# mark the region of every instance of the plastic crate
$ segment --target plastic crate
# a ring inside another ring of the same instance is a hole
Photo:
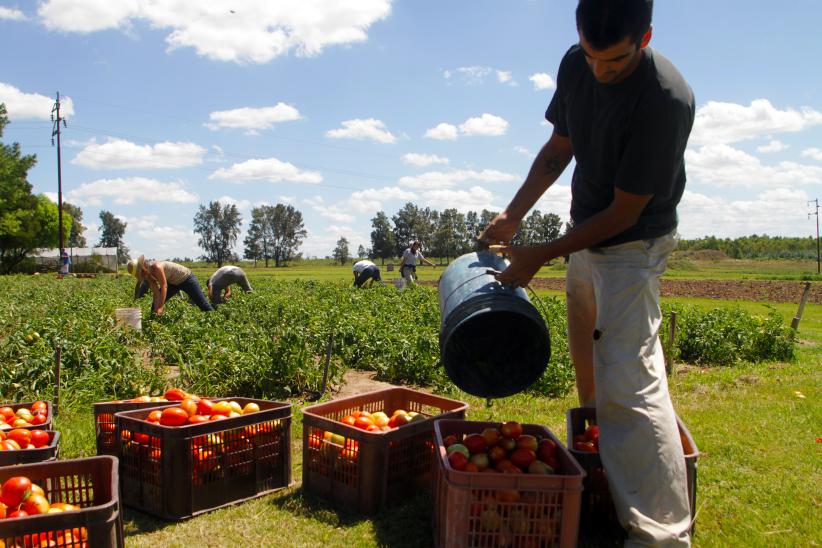
[[[460,436],[477,433],[488,427],[500,428],[503,424],[492,422],[462,421],[443,420],[434,424],[438,454],[434,485],[434,511],[433,528],[435,545],[442,547],[491,547],[502,546],[521,547],[576,546],[583,477],[585,473],[553,433],[543,426],[523,424],[523,434],[551,438],[557,445],[557,456],[561,468],[559,474],[548,475],[481,473],[458,471],[450,466],[443,440],[450,435]]]
[[[114,415],[119,412],[146,409],[161,408],[170,406],[179,405],[180,402],[171,401],[149,402],[111,401],[93,404],[97,455],[118,455],[119,438],[117,432]]]
[[[600,527],[606,522],[618,528],[618,521],[612,498],[608,486],[606,474],[603,468],[601,459],[598,453],[579,452],[573,449],[573,436],[583,434],[588,424],[596,423],[596,410],[592,408],[572,408],[567,411],[567,438],[570,451],[586,472],[585,490],[583,494],[581,527],[584,531],[590,527]],[[681,419],[676,416],[685,458],[689,504],[692,518],[691,527],[691,535],[695,533],[695,519],[697,488],[697,462],[699,451],[689,431]]]
[[[21,464],[27,464],[57,460],[59,452],[59,447],[60,433],[56,431],[47,431],[49,435],[49,443],[44,447],[32,449],[25,449],[5,451],[0,451],[0,467]]]
[[[47,419],[45,423],[24,428],[33,429],[52,430],[53,412],[52,403],[51,401],[43,400],[47,405]],[[29,408],[35,402],[28,402],[26,403],[1,403],[0,407],[11,407],[15,412],[19,409],[24,407]]]
[[[0,520],[0,538],[6,546],[52,546],[58,548],[78,548],[87,546],[104,548],[124,546],[122,515],[118,492],[118,464],[116,458],[107,456],[57,461],[0,468],[0,483],[14,476],[25,476],[43,488],[50,502],[63,502],[80,506],[81,510],[20,518]]]
[[[406,500],[409,495],[430,490],[431,472],[434,464],[433,419],[463,419],[468,404],[406,388],[389,388],[303,408],[303,489],[353,511],[369,514]],[[369,432],[338,422],[344,417],[358,410],[371,412],[384,411],[390,416],[397,409],[417,412],[429,418],[385,432]],[[323,438],[325,432],[342,435],[345,439],[342,445]]]
[[[174,520],[186,519],[211,510],[263,495],[291,485],[291,404],[238,397],[231,399],[243,406],[252,402],[259,404],[259,412],[204,423],[170,427],[144,421],[151,409],[115,413],[116,428],[120,436],[119,451],[122,500],[124,504],[165,519]]]

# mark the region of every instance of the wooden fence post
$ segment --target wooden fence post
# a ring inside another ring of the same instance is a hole
[[[667,348],[666,371],[668,375],[672,374],[674,367],[674,348],[676,333],[676,320],[677,316],[676,312],[671,312],[668,329],[667,344],[666,343]]]
[[[805,285],[802,297],[801,298],[798,310],[796,315],[793,319],[791,323],[791,327],[795,332],[798,328],[798,326],[801,319],[806,301],[808,297],[810,288],[811,286],[811,282],[805,282]]]

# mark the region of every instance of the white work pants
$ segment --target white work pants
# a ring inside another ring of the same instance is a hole
[[[596,328],[591,334],[597,418],[600,429],[600,452],[620,522],[629,531],[626,546],[689,546],[690,514],[687,493],[685,461],[672,404],[670,400],[659,333],[662,318],[659,303],[659,278],[665,269],[667,260],[677,243],[677,235],[673,232],[665,236],[608,247],[581,251],[571,255],[567,273],[567,284],[569,315],[581,320],[576,325],[592,325]],[[593,312],[594,318],[584,318]]]

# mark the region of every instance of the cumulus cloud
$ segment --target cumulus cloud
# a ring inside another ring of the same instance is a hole
[[[183,182],[165,182],[142,177],[131,177],[127,178],[101,179],[83,184],[67,193],[67,201],[79,205],[101,206],[104,201],[113,201],[113,203],[122,205],[140,202],[171,203],[195,203],[199,201],[198,195],[186,190]]]
[[[801,154],[804,157],[809,157],[816,160],[822,161],[822,148],[811,147],[803,150]]]
[[[518,86],[517,82],[513,80],[513,77],[511,71],[496,70],[496,74],[498,82],[509,85],[514,86]]]
[[[421,193],[421,201],[422,205],[434,208],[440,210],[448,208],[454,208],[462,212],[472,211],[478,211],[484,209],[500,211],[501,207],[493,203],[494,197],[490,191],[480,186],[474,186],[467,190],[445,189],[436,189],[426,190]]]
[[[53,106],[57,97],[50,97],[37,93],[26,93],[11,85],[0,82],[0,102],[5,104],[9,118],[13,120],[28,119],[45,120],[50,121]],[[68,117],[74,115],[73,103],[71,97],[61,97],[61,117]]]
[[[232,165],[228,168],[221,168],[210,175],[209,179],[231,180],[235,182],[263,180],[273,182],[281,182],[285,181],[314,184],[322,182],[323,178],[319,172],[309,171],[303,171],[290,163],[281,161],[276,158],[269,158],[265,159],[254,159]]]
[[[246,107],[222,111],[216,111],[209,114],[210,121],[204,125],[213,130],[224,128],[236,129],[236,128],[254,131],[273,128],[273,124],[301,119],[301,115],[295,107],[279,102],[276,106],[256,108]]]
[[[552,89],[556,88],[556,83],[550,75],[546,73],[535,73],[528,77],[533,85],[535,90],[543,90]]]
[[[495,69],[491,67],[475,65],[443,70],[443,75],[446,80],[458,79],[469,85],[479,85],[484,83],[486,79],[493,74],[496,78],[497,82],[514,86],[517,85],[512,76],[512,72],[499,69]]]
[[[115,138],[109,138],[106,143],[98,144],[92,141],[84,147],[70,163],[94,169],[160,169],[183,168],[201,164],[206,151],[205,147],[189,142],[163,142],[152,145],[139,145],[126,140]]]
[[[757,151],[763,153],[774,153],[786,150],[790,146],[780,141],[774,139],[764,145],[757,147]]]
[[[756,157],[725,144],[703,146],[695,150],[687,149],[685,155],[688,176],[691,181],[711,184],[721,187],[737,187],[748,188],[760,186],[771,187],[779,185],[792,186],[799,184],[818,184],[822,179],[822,167],[785,161],[772,165],[765,165]]]
[[[304,256],[310,257],[315,256],[320,257],[331,256],[336,244],[340,237],[345,237],[349,243],[349,253],[355,254],[359,245],[367,247],[370,245],[370,239],[349,225],[333,224],[321,229],[317,229],[307,228],[308,235],[300,249]]]
[[[316,56],[329,46],[358,43],[366,40],[369,27],[390,15],[391,0],[318,0],[278,1],[260,0],[196,2],[177,0],[156,0],[149,2],[137,0],[45,0],[38,6],[38,14],[47,29],[65,32],[87,33],[111,29],[132,33],[135,23],[146,23],[153,29],[168,31],[166,41],[169,51],[179,48],[193,48],[197,54],[214,60],[245,63],[264,63],[293,51],[299,56]]]
[[[807,107],[797,110],[790,108],[783,110],[776,109],[767,99],[756,99],[747,106],[731,103],[711,101],[697,109],[694,125],[690,138],[690,145],[717,144],[727,144],[780,133],[797,132],[815,125],[822,124],[822,113]]]
[[[413,192],[397,187],[384,187],[382,188],[370,188],[353,192],[350,197],[346,200],[345,207],[349,210],[364,214],[374,214],[378,211],[383,210],[383,204],[388,201],[397,200],[409,201],[417,199],[417,195]]]
[[[471,181],[478,182],[512,182],[522,180],[517,174],[503,172],[496,170],[486,169],[481,171],[469,170],[455,170],[448,172],[437,171],[427,172],[417,176],[405,176],[400,178],[399,183],[402,186],[415,189],[439,189],[453,187],[459,183]]]
[[[563,185],[556,183],[544,193],[535,206],[535,209],[539,209],[543,213],[553,213],[564,219],[570,219],[571,189],[570,185]]]
[[[54,203],[58,203],[58,194],[54,192],[44,192],[41,194],[44,194],[48,199]]]
[[[427,130],[424,136],[431,139],[438,140],[456,140],[458,136],[458,130],[456,126],[446,123],[441,123],[436,126]]]
[[[426,130],[425,137],[438,140],[455,140],[458,136],[458,132],[465,136],[497,136],[504,135],[507,131],[509,124],[504,118],[487,113],[483,113],[481,116],[469,118],[457,128],[456,126],[446,123],[440,123],[436,127]]]
[[[304,200],[305,203],[312,207],[313,210],[323,217],[338,222],[353,222],[355,219],[354,215],[345,211],[338,205],[326,205],[323,197],[318,195]]]
[[[227,195],[225,195],[218,198],[214,201],[218,202],[223,205],[234,205],[240,210],[250,210],[252,203],[250,200],[243,199],[239,199],[239,200]]]
[[[449,164],[449,159],[435,155],[422,154],[416,153],[409,153],[402,156],[402,161],[407,164],[419,167],[424,167],[435,164]]]
[[[520,146],[514,146],[514,151],[524,156],[533,158],[535,154],[531,152],[528,148]]]
[[[20,21],[27,20],[25,15],[21,10],[0,6],[0,20]]]
[[[381,120],[371,119],[353,119],[342,122],[343,128],[326,131],[326,136],[333,138],[347,138],[360,140],[369,139],[378,142],[391,144],[396,141],[396,137],[388,131],[385,125]]]
[[[807,218],[807,203],[809,196],[804,190],[778,187],[743,200],[733,200],[719,196],[711,196],[686,190],[678,207],[680,222],[678,230],[682,237],[691,239],[712,235],[723,238],[727,237],[731,238],[754,234],[767,234],[775,236],[793,236],[810,234],[815,228]]]

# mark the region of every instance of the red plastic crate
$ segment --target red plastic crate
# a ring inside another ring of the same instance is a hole
[[[127,401],[117,401],[101,402],[93,404],[97,455],[118,455],[119,438],[115,423],[115,414],[122,411],[129,411],[143,409],[161,408],[170,406],[179,405],[180,402],[171,401],[149,402],[133,402]]]
[[[46,422],[40,425],[35,425],[23,428],[33,429],[52,430],[53,413],[52,402],[47,400],[43,400],[47,405],[47,418]],[[0,408],[7,406],[12,408],[15,412],[19,409],[24,407],[29,408],[35,402],[29,402],[25,403],[4,403],[0,404]]]
[[[576,547],[584,471],[553,433],[543,426],[523,423],[523,434],[552,439],[557,445],[557,455],[560,465],[559,473],[550,475],[482,473],[459,471],[450,466],[443,440],[450,435],[460,436],[482,432],[487,427],[501,428],[502,423],[443,420],[434,424],[438,455],[434,483],[434,542],[437,547],[492,547],[503,546],[516,548],[557,546],[564,547]]]
[[[34,483],[42,487],[51,503],[61,502],[79,505],[81,510],[0,520],[0,540],[8,547],[50,546],[55,548],[124,547],[122,519],[118,488],[118,464],[116,458],[107,456],[57,461],[0,468],[0,483],[14,476],[26,476]]]
[[[466,403],[406,388],[389,388],[303,408],[303,489],[351,510],[367,514],[374,513],[388,506],[403,502],[418,492],[429,490],[434,460],[433,423],[441,418],[463,419],[467,408]],[[370,412],[385,411],[389,416],[397,409],[416,412],[429,418],[385,432],[369,432],[338,422],[343,418],[357,410]],[[324,438],[325,431],[344,437],[342,445]]]
[[[59,447],[60,433],[56,431],[46,431],[49,435],[49,443],[45,446],[40,448],[0,451],[0,467],[22,464],[26,464],[57,460],[59,452]]]
[[[606,472],[603,468],[601,459],[598,453],[589,453],[573,450],[573,436],[583,434],[588,425],[596,423],[596,410],[592,408],[572,408],[567,411],[567,438],[570,451],[586,472],[585,489],[583,493],[581,527],[583,532],[587,532],[588,529],[602,527],[604,523],[614,527],[619,527],[617,516],[607,482]],[[695,533],[695,520],[697,485],[697,462],[699,451],[689,431],[681,419],[676,416],[685,458],[689,504],[692,518],[691,527],[691,535]]]
[[[180,520],[245,500],[261,496],[291,484],[291,404],[238,397],[230,399],[244,406],[252,401],[260,406],[259,412],[203,423],[172,427],[149,423],[145,419],[152,410],[147,409],[115,413],[116,428],[120,435],[119,457],[122,499],[124,504],[165,519]]]

